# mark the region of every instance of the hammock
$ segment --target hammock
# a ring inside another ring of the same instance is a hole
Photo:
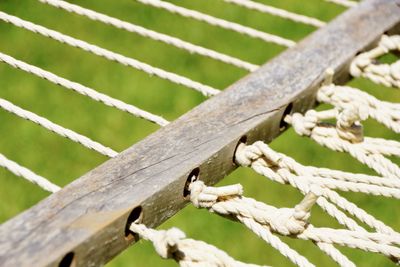
[[[390,63],[379,63],[378,59],[387,53],[400,51],[400,35],[383,35],[399,23],[399,6],[393,1],[368,0],[360,3],[344,0],[331,2],[352,8],[331,23],[248,0],[223,0],[227,3],[321,29],[298,45],[292,40],[160,0],[138,0],[140,3],[263,41],[290,48],[279,57],[262,66],[109,16],[62,0],[38,0],[45,4],[133,33],[251,72],[249,76],[222,93],[216,88],[15,16],[0,11],[1,21],[173,83],[184,86],[212,98],[172,123],[158,115],[4,53],[0,52],[0,61],[11,67],[41,78],[103,104],[164,127],[122,153],[0,97],[0,108],[112,159],[63,189],[48,179],[0,154],[0,166],[54,194],[27,211],[0,226],[0,266],[24,266],[34,258],[38,266],[102,265],[139,237],[151,242],[159,255],[164,259],[172,258],[182,266],[260,266],[255,264],[238,261],[216,246],[188,238],[180,229],[158,230],[154,228],[178,211],[186,202],[244,225],[248,229],[298,266],[314,266],[312,262],[283,241],[282,236],[310,241],[340,266],[356,266],[338,247],[347,247],[380,254],[397,264],[400,260],[400,233],[343,196],[339,192],[354,192],[383,197],[400,198],[400,168],[391,158],[400,157],[400,141],[365,136],[363,122],[370,118],[396,133],[400,134],[400,104],[381,100],[360,89],[343,84],[348,76],[365,78],[394,90],[400,88],[400,60]],[[302,165],[292,158],[271,148],[267,143],[289,126],[298,134],[334,151],[347,153],[370,168],[375,175]],[[268,179],[298,189],[305,197],[291,207],[277,207],[245,196],[245,191],[240,184],[217,187],[210,186],[237,167],[247,167]],[[341,228],[315,227],[310,221],[316,204],[337,221]],[[328,105],[330,109],[320,110],[312,109],[316,102]],[[351,29],[356,21],[362,29]],[[102,254],[110,245],[112,252]],[[37,243],[33,257],[31,246]],[[327,50],[319,55],[321,47]],[[48,255],[54,247],[56,252]]]

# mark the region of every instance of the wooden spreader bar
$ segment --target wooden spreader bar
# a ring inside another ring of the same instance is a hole
[[[200,179],[213,185],[236,168],[233,159],[235,147],[244,135],[249,143],[258,140],[271,141],[282,132],[281,121],[284,111],[305,111],[315,105],[315,94],[324,77],[325,70],[330,66],[336,71],[335,81],[345,81],[348,77],[348,66],[353,57],[359,52],[373,44],[388,30],[399,30],[400,14],[400,0],[367,0],[344,13],[327,25],[309,36],[293,48],[289,49],[255,71],[237,82],[221,93],[198,106],[175,121],[96,168],[33,207],[0,226],[0,266],[59,266],[61,261],[63,266],[99,266],[109,261],[133,242],[134,238],[125,236],[126,224],[131,211],[135,210],[130,219],[136,216],[137,206],[142,208],[143,222],[152,228],[159,225],[180,210],[188,202],[182,195],[189,174],[198,167]]]

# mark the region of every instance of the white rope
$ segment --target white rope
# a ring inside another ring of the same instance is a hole
[[[15,162],[8,159],[0,153],[0,166],[8,170],[17,176],[21,177],[37,185],[43,189],[50,192],[54,193],[61,189],[60,188],[60,187],[50,182],[49,180],[34,173],[28,169],[19,165]]]
[[[294,41],[281,37],[263,32],[240,24],[232,22],[218,18],[193,10],[188,9],[175,5],[171,3],[158,0],[136,0],[139,2],[148,5],[166,10],[172,13],[204,22],[214,26],[218,26],[219,27],[237,32],[241,34],[260,39],[264,41],[273,43],[287,47],[291,47],[296,44]]]
[[[298,266],[303,266],[305,263],[301,257],[294,258],[295,254],[294,255],[286,254],[292,250],[277,237],[273,235],[268,227],[264,227],[260,224],[256,222],[252,219],[245,217],[238,216],[238,220],[251,230],[257,235],[272,246],[278,250],[281,254],[290,259]],[[315,244],[325,253],[329,256],[341,266],[350,267],[355,267],[354,263],[353,263],[345,256],[331,244],[319,242]]]
[[[309,167],[303,166],[292,159],[280,153],[275,152],[265,143],[258,141],[251,145],[240,144],[235,154],[235,159],[236,163],[242,166],[249,166],[259,174],[279,183],[288,184],[298,189],[304,194],[310,191],[311,185],[316,185],[314,176],[322,175],[323,179],[333,177],[338,178],[334,187],[341,187],[336,185],[342,183],[342,179],[352,179],[360,175],[359,179],[367,178],[366,184],[371,182],[371,178],[377,180],[378,177],[348,173],[321,168]],[[363,210],[330,189],[322,187],[318,189],[320,196],[317,201],[318,205],[341,224],[354,231],[365,231],[362,227],[335,207],[328,199],[338,206],[351,214],[367,225],[381,233],[399,236],[395,231]]]
[[[296,264],[300,266],[309,265],[310,263],[306,261],[294,251],[270,232],[272,230],[277,231],[285,235],[294,235],[297,231],[301,231],[304,227],[304,221],[300,222],[300,227],[287,216],[281,216],[280,213],[274,215],[273,210],[265,210],[265,205],[248,198],[240,198],[240,199],[252,205],[256,206],[256,209],[262,209],[264,213],[260,216],[256,216],[257,210],[247,210],[251,213],[250,217],[245,208],[241,209],[234,204],[232,210],[228,211],[229,215],[236,214],[236,218],[244,224],[256,234],[279,251],[285,256],[292,260]],[[198,185],[193,189],[195,198],[191,200],[195,206],[205,207],[215,212],[223,215],[227,215],[227,206],[231,205],[229,194],[241,194],[241,187],[235,186],[216,188],[208,187],[204,188],[200,181],[200,186]],[[343,266],[353,266],[355,265],[330,244],[317,244],[322,250]],[[295,208],[295,213],[302,218],[306,218],[308,215],[304,213],[304,209],[308,209],[315,199],[313,195],[309,196]],[[215,204],[211,205],[213,201],[218,201],[218,197],[222,197],[220,204]],[[266,218],[269,216],[277,221],[272,224]],[[202,186],[203,191],[201,196],[197,196]],[[269,228],[264,225],[267,220],[269,224]],[[284,213],[288,211],[288,209],[283,210],[279,209]],[[199,201],[196,197],[199,197],[202,203],[198,203]],[[218,196],[215,200],[215,195]],[[263,218],[262,216],[268,216]]]
[[[236,162],[243,166],[249,166],[256,160],[261,159],[260,156],[264,156],[270,161],[264,161],[259,163],[259,168],[266,168],[268,165],[275,166],[285,169],[299,177],[302,180],[310,184],[316,184],[323,187],[333,189],[338,189],[344,191],[360,192],[373,195],[400,198],[400,180],[368,175],[351,173],[323,168],[307,167],[300,164],[291,158],[279,153],[275,152],[262,142],[257,142],[252,145],[246,146],[244,144],[240,144],[236,153]],[[278,172],[277,174],[282,176],[276,179],[283,183],[287,180],[285,177],[286,173]]]
[[[390,235],[394,235],[398,236],[400,235],[390,227],[381,221],[377,219],[353,203],[342,197],[336,192],[328,189],[324,189],[321,194],[325,196],[325,198],[330,200],[330,201],[349,213],[356,218],[370,227],[374,229],[378,232]],[[357,231],[361,231],[358,228]]]
[[[353,7],[357,6],[358,3],[354,1],[346,0],[325,0],[325,1],[334,3],[338,5],[340,5],[346,7]]]
[[[321,242],[316,243],[316,244],[320,250],[327,254],[330,257],[337,263],[340,265],[338,266],[347,267],[356,267],[356,265],[351,261],[343,254],[333,246],[333,245]]]
[[[298,113],[286,117],[285,121],[292,124],[298,134],[308,136],[321,144],[334,150],[347,152],[373,169],[383,177],[305,166],[282,154],[276,152],[260,141],[248,146],[240,144],[235,155],[236,162],[243,166],[250,166],[258,173],[280,183],[288,184],[300,190],[305,196],[301,203],[292,208],[277,208],[242,196],[242,186],[235,185],[216,188],[207,186],[201,180],[190,183],[190,199],[194,206],[228,217],[235,218],[276,249],[298,266],[313,266],[309,261],[280,240],[275,234],[311,241],[341,266],[355,267],[349,259],[332,245],[339,245],[382,254],[397,262],[400,260],[400,234],[333,190],[351,191],[400,199],[400,168],[384,156],[400,156],[400,142],[375,138],[364,137],[361,121],[371,117],[396,132],[400,132],[400,105],[381,101],[370,95],[353,88],[325,83],[317,94],[317,101],[334,105],[335,109],[319,112],[312,110],[303,115]],[[173,258],[182,266],[192,267],[207,266],[222,266],[255,267],[259,265],[238,262],[219,249],[203,242],[186,238],[183,232],[175,228],[166,231],[150,229],[144,225],[133,223],[130,227],[131,231],[152,242],[158,254],[164,258]],[[215,89],[140,62],[6,14],[0,11],[0,19],[21,27],[106,58],[197,90],[206,95],[213,95],[219,92]],[[182,49],[205,56],[252,71],[256,69],[256,65],[159,33],[59,0],[38,0],[43,2],[131,32],[170,44]],[[0,61],[90,97],[95,100],[157,123],[165,126],[167,121],[160,117],[104,95],[84,86],[67,80],[41,69],[0,53]],[[400,87],[400,61],[388,66],[375,65],[374,60],[388,50],[400,49],[400,35],[398,39],[385,39],[376,49],[360,55],[352,62],[352,74],[365,77],[382,84]],[[291,47],[294,42],[240,25],[158,0],[137,0],[142,3],[162,8],[175,13],[239,32],[257,38]],[[117,152],[94,141],[0,98],[0,107],[18,116],[31,121],[47,129],[110,157],[116,156]],[[318,27],[324,26],[321,21],[246,0],[224,0],[224,1]],[[51,192],[56,192],[61,188],[0,155],[1,166]],[[349,229],[317,228],[310,224],[311,209],[315,203]],[[340,209],[350,214],[377,232],[368,232]],[[336,126],[320,122],[333,118],[337,120]],[[334,2],[356,4],[346,0],[329,0]]]
[[[356,107],[352,109],[347,109],[341,112],[334,110],[319,112],[312,110],[307,111],[304,115],[297,113],[286,117],[285,121],[292,125],[294,129],[299,135],[308,136],[320,144],[333,150],[341,152],[347,152],[356,159],[370,167],[383,176],[390,178],[400,178],[400,168],[384,156],[400,156],[400,143],[396,141],[377,138],[365,137],[362,136],[362,127],[357,123],[361,119],[366,119],[369,113]],[[318,124],[322,119],[337,117],[337,127],[325,123],[324,125]]]
[[[296,265],[301,267],[314,266],[314,265],[296,251],[291,248],[285,243],[278,238],[277,236],[273,235],[269,228],[264,227],[260,224],[249,218],[238,216],[237,219],[242,223],[249,229],[263,240],[269,244],[278,251],[284,256],[290,260]]]
[[[219,188],[207,187],[201,181],[196,181],[189,186],[190,190],[191,202],[197,207],[202,208],[206,208],[212,212],[225,216],[232,216],[242,221],[240,218],[250,219],[267,228],[271,231],[282,235],[329,244],[335,244],[361,249],[367,251],[380,253],[397,261],[400,259],[400,248],[393,246],[400,244],[400,238],[380,233],[372,233],[340,229],[316,228],[308,223],[311,208],[317,200],[317,196],[320,190],[314,189],[306,195],[302,202],[293,209],[285,208],[276,208],[248,198],[242,197],[242,189],[240,185],[223,187]]]
[[[377,233],[370,233],[362,231],[354,231],[342,229],[316,228],[308,223],[311,208],[317,200],[317,195],[322,192],[320,187],[313,187],[300,204],[296,205],[295,209],[283,208],[278,208],[247,198],[241,196],[242,190],[240,185],[217,188],[211,187],[207,187],[201,182],[197,181],[192,183],[191,187],[191,201],[197,207],[209,209],[212,212],[226,216],[242,217],[251,219],[278,234],[312,241],[351,247],[373,252],[378,252],[389,257],[399,259],[400,255],[400,249],[390,245],[396,245],[400,244],[400,240],[399,236],[393,236],[389,234]]]
[[[326,25],[326,23],[318,19],[295,13],[282,9],[274,7],[269,5],[263,4],[249,0],[223,0],[226,2],[238,5],[252,10],[256,10],[264,13],[276,16],[296,22],[302,23],[308,25],[319,27]]]
[[[283,184],[288,183],[299,190],[305,195],[310,189],[310,185],[314,184],[315,178],[321,174],[324,179],[331,177],[338,178],[336,184],[342,183],[341,178],[350,179],[359,176],[358,174],[354,174],[331,170],[323,168],[305,167],[296,162],[292,159],[280,153],[274,151],[265,143],[259,141],[251,145],[240,144],[238,148],[235,157],[236,162],[242,166],[249,166],[258,173],[268,178]],[[395,231],[370,215],[347,200],[341,197],[335,192],[327,188],[323,188],[320,192],[321,196],[317,201],[318,204],[341,224],[352,230],[362,231],[363,229],[333,206],[326,200],[329,199],[340,207],[356,217],[363,222],[383,233],[395,233]],[[370,179],[375,178],[372,176],[360,175],[361,179],[365,177]]]
[[[133,223],[129,226],[131,231],[136,234],[152,243],[156,251],[162,258],[166,259],[173,258],[178,262],[181,267],[242,267],[261,267],[258,265],[243,263],[235,260],[223,251],[215,247],[204,242],[186,238],[185,234],[180,230],[176,228],[172,228],[168,230],[156,230],[148,228],[145,225]]]
[[[400,60],[398,60],[394,63],[390,64],[376,63],[377,59],[383,55],[392,51],[400,51],[400,35],[395,35],[391,36],[383,35],[377,47],[369,51],[362,53],[355,57],[351,64],[350,69],[350,74],[355,77],[364,77],[376,83],[384,85],[388,87],[393,87],[400,88]]]
[[[75,38],[68,36],[56,31],[48,29],[44,27],[5,13],[0,11],[0,19],[6,22],[44,36],[83,50],[105,58],[111,61],[114,61],[119,63],[161,78],[186,87],[194,89],[200,92],[206,96],[211,96],[216,94],[220,91],[214,88],[191,80],[185,77],[154,67],[139,61],[108,50]]]
[[[373,118],[395,132],[400,134],[400,104],[392,103],[378,100],[378,99],[366,93],[354,88],[347,86],[339,86],[331,84],[330,85],[322,86],[317,93],[317,99],[319,102],[331,104],[337,108],[344,110],[356,105],[363,108],[367,112],[369,117]]]
[[[40,2],[48,4],[61,9],[81,15],[93,20],[102,22],[120,29],[123,29],[129,32],[135,33],[148,38],[166,43],[189,52],[189,53],[193,53],[208,57],[249,71],[255,71],[259,66],[213,50],[209,49],[187,42],[175,37],[153,31],[140,26],[105,15],[83,7],[60,0],[39,0]]]
[[[59,135],[67,138],[84,146],[88,148],[96,151],[106,156],[110,157],[114,157],[119,154],[110,148],[107,147],[99,143],[94,141],[87,137],[77,133],[69,129],[63,127],[50,121],[49,120],[29,111],[23,109],[19,107],[4,99],[0,98],[0,108],[1,108],[20,117],[31,121]]]
[[[230,207],[226,202],[232,203],[233,206],[236,200],[241,201],[236,198],[242,194],[242,187],[239,185],[234,185],[222,187],[208,187],[201,181],[196,181],[189,184],[190,196],[190,200],[195,207],[202,208],[206,208],[213,212],[223,215],[232,215],[244,224],[257,235],[276,249],[283,255],[299,266],[314,266],[305,258],[292,249],[271,233],[269,228],[265,228],[251,216],[245,216],[237,210],[234,213],[235,207]],[[252,201],[246,198],[244,201]],[[267,216],[270,214],[268,213],[262,214]]]
[[[310,185],[306,183],[310,181],[303,181],[292,175],[284,170],[277,169],[276,171],[275,166],[270,166],[268,162],[262,157],[265,155],[270,155],[271,149],[266,145],[261,142],[257,142],[252,145],[246,146],[243,143],[239,146],[235,156],[236,163],[242,166],[248,166],[250,167],[259,174],[274,181],[284,184],[289,184],[295,188],[299,189],[300,192],[305,195],[310,191]],[[348,229],[353,230],[363,231],[363,228],[358,225],[355,221],[350,218],[331,203],[323,196],[317,199],[317,203],[320,207],[341,224],[347,227]]]
[[[94,100],[102,103],[108,106],[114,107],[118,109],[129,113],[137,117],[145,119],[163,126],[167,125],[169,122],[159,116],[155,115],[119,100],[98,92],[88,87],[82,85],[78,83],[70,81],[54,74],[32,65],[26,63],[4,54],[0,52],[0,62],[3,62],[17,69],[19,69],[32,74],[68,89],[72,90],[78,93],[88,97]]]

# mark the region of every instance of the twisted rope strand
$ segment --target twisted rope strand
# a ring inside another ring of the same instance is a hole
[[[276,16],[296,22],[305,24],[313,26],[318,28],[326,25],[326,23],[318,19],[295,13],[282,9],[274,7],[269,5],[263,4],[249,0],[224,0],[225,2],[230,3],[247,8],[251,10],[255,10],[264,13]]]
[[[335,218],[339,223],[358,233],[362,232],[370,235],[353,220],[336,208],[336,205],[348,212],[370,227],[375,229],[379,232],[393,237],[396,243],[400,239],[400,235],[391,228],[375,218],[357,206],[328,188],[319,188],[311,190],[312,186],[318,185],[314,179],[306,179],[315,174],[317,175],[320,173],[319,168],[311,167],[305,167],[296,162],[292,159],[282,154],[275,152],[262,142],[258,141],[252,145],[248,145],[240,144],[237,149],[235,156],[236,162],[240,165],[245,166],[249,166],[258,173],[266,177],[281,183],[288,183],[294,187],[299,189],[305,195],[310,191],[317,191],[320,196],[317,201],[318,205],[331,216]],[[337,173],[335,172],[327,172],[327,168],[322,170],[328,178]],[[383,244],[390,244],[389,237],[386,237],[378,242]],[[373,240],[377,239],[371,236],[364,240]],[[313,172],[307,173],[307,168],[312,168]],[[328,199],[332,201],[335,205],[329,202]],[[339,172],[340,176],[345,172]],[[384,255],[391,257],[389,254]],[[338,182],[341,183],[340,179]]]
[[[49,120],[29,111],[23,109],[19,107],[4,99],[0,98],[0,108],[1,108],[24,119],[31,121],[34,123],[39,125],[46,129],[59,135],[67,138],[88,148],[96,151],[106,156],[111,157],[115,157],[118,153],[110,148],[107,147],[99,143],[94,141],[87,137],[77,133],[69,129],[63,127],[50,121]]]
[[[284,154],[278,153],[273,150],[265,143],[259,141],[251,145],[240,144],[236,153],[236,162],[241,165],[248,166],[251,164],[258,164],[259,168],[265,168],[278,166],[291,172],[302,180],[322,185],[334,189],[338,189],[346,191],[351,191],[368,193],[377,195],[381,195],[394,197],[398,197],[398,193],[400,188],[400,181],[389,178],[353,173],[351,173],[323,168],[304,166]],[[265,156],[270,161],[267,162],[261,158],[261,156]],[[286,179],[282,177],[278,179]],[[287,174],[285,173],[277,173],[280,174]]]
[[[329,244],[321,242],[317,242],[316,244],[320,250],[327,254],[329,256],[336,262],[340,265],[338,266],[347,267],[356,267],[356,265],[351,261],[343,254],[331,244]]]
[[[335,4],[350,8],[353,7],[357,6],[358,3],[354,1],[346,0],[326,0],[324,1],[335,3]]]
[[[83,50],[105,58],[111,61],[117,62],[125,66],[128,66],[133,68],[169,81],[177,84],[182,85],[200,92],[206,96],[211,96],[217,94],[219,90],[192,80],[188,78],[154,67],[132,58],[127,57],[81,40],[68,36],[56,31],[48,29],[44,27],[5,13],[0,11],[0,19],[15,26],[22,28],[41,35]]]
[[[155,123],[159,125],[164,126],[168,124],[169,122],[161,117],[153,114],[121,101],[104,94],[98,92],[91,88],[87,87],[75,82],[70,81],[40,68],[26,63],[4,54],[0,52],[0,62],[4,62],[14,68],[19,69],[44,79],[53,83],[74,91],[80,94],[88,97],[94,100],[102,103],[108,106],[116,108],[120,110],[131,114],[137,117],[142,118]]]
[[[351,63],[350,68],[350,74],[355,77],[363,77],[369,79],[374,82],[378,84],[382,84],[388,87],[400,88],[400,60],[398,60],[394,63],[390,64],[376,63],[379,57],[391,51],[400,51],[400,35],[395,35],[391,36],[383,35],[377,47],[376,47],[369,51],[360,54],[355,57]]]
[[[311,264],[305,260],[294,251],[289,248],[286,244],[282,244],[280,240],[272,237],[270,231],[283,235],[292,236],[301,236],[304,240],[313,235],[305,235],[307,227],[310,209],[317,200],[316,194],[308,193],[301,203],[297,205],[294,209],[283,208],[279,209],[254,200],[249,198],[241,197],[242,189],[240,185],[236,185],[218,188],[205,186],[202,181],[196,181],[189,186],[191,202],[198,208],[206,208],[210,211],[225,216],[232,216],[244,224],[250,229],[264,240],[290,259],[296,264],[300,266]],[[332,246],[327,245],[322,248],[327,254],[332,256],[334,260],[347,263],[347,266],[353,266],[351,263],[344,255],[338,256],[340,252]],[[342,238],[331,237],[330,243],[334,243],[343,244],[351,241],[347,239],[343,241]],[[372,242],[363,246],[369,248],[375,248]],[[313,236],[315,242],[319,242],[315,236]]]
[[[31,182],[32,183],[37,185],[43,189],[52,193],[54,193],[60,190],[60,187],[52,183],[47,179],[34,173],[30,170],[26,168],[21,166],[15,162],[8,159],[4,156],[5,155],[0,154],[0,166],[8,170],[17,176],[21,177]]]
[[[263,267],[258,265],[243,263],[235,260],[223,251],[215,247],[204,242],[187,238],[183,232],[176,228],[172,228],[168,230],[157,230],[148,228],[142,224],[132,223],[130,226],[130,230],[146,240],[152,242],[153,245],[157,253],[164,259],[172,258],[179,262],[179,265],[183,267],[198,267],[202,266],[217,267],[225,267],[229,266],[236,267]]]
[[[334,112],[329,112],[332,114],[337,114],[338,125],[335,129],[327,124],[322,125],[318,124],[320,120],[322,112],[318,112],[311,110],[304,115],[297,113],[286,117],[285,121],[292,125],[296,133],[300,135],[308,136],[320,144],[333,150],[341,152],[347,152],[352,156],[364,164],[373,169],[382,176],[390,178],[400,178],[400,168],[395,164],[384,156],[400,156],[399,142],[392,140],[386,140],[378,138],[363,138],[360,124],[349,123],[348,125],[340,124],[340,120],[345,118],[346,113]],[[364,119],[369,117],[365,115]]]
[[[316,266],[311,263],[304,257],[290,247],[276,236],[272,234],[272,233],[268,228],[264,227],[250,218],[239,216],[236,218],[242,223],[249,229],[267,243],[277,250],[284,256],[294,263],[296,265],[302,267],[309,267]]]
[[[366,93],[354,88],[347,86],[339,86],[332,84],[328,85],[322,86],[317,93],[317,100],[322,103],[327,103],[334,106],[338,109],[348,109],[356,105],[366,110],[369,117],[373,118],[395,132],[400,134],[400,104],[392,103],[378,100],[378,99]]]
[[[314,181],[313,173],[306,174],[307,167],[301,165],[290,158],[280,153],[275,152],[265,143],[258,141],[251,145],[239,145],[235,155],[235,159],[238,164],[242,166],[249,166],[258,173],[270,179],[284,184],[288,183],[299,190],[304,194],[310,191],[311,185],[318,185]],[[335,204],[371,227],[382,233],[398,235],[395,231],[354,204],[341,196],[332,190],[327,188],[319,188],[318,190],[320,197],[316,202],[333,217],[337,219],[340,224],[344,225],[351,230],[364,231],[356,223],[341,212],[329,203],[328,199]],[[383,187],[373,194],[377,194],[382,190],[384,191],[388,189]],[[314,168],[314,173],[318,173],[317,168]],[[337,173],[335,172],[329,174],[329,177]],[[343,182],[339,180],[335,183],[340,184]],[[387,192],[382,193],[387,195]],[[328,170],[322,169],[326,172]],[[341,187],[337,185],[335,187]]]
[[[196,11],[188,9],[166,2],[159,0],[136,0],[143,4],[148,5],[166,10],[174,14],[204,22],[214,26],[217,26],[225,29],[234,31],[238,33],[262,40],[266,42],[271,42],[283,46],[287,47],[291,47],[296,44],[294,41],[281,37],[263,32],[240,24],[232,22],[218,18]]]
[[[121,29],[158,41],[160,41],[186,51],[208,57],[246,70],[251,72],[256,70],[259,66],[216,51],[193,44],[171,36],[153,31],[140,26],[105,15],[83,7],[60,0],[39,0],[40,2],[45,3],[64,10],[84,16],[92,20],[101,22],[115,27]]]
[[[298,134],[308,136],[320,144],[334,150],[348,153],[384,177],[350,173],[330,169],[304,166],[283,154],[275,152],[262,142],[257,142],[252,145],[239,144],[234,158],[240,166],[249,166],[258,173],[272,180],[295,187],[306,197],[293,208],[279,208],[242,196],[243,190],[240,185],[209,187],[199,180],[189,184],[190,200],[195,207],[207,209],[220,215],[236,219],[298,266],[315,266],[279,239],[275,234],[312,241],[325,253],[342,266],[356,266],[349,259],[332,245],[339,245],[382,254],[398,263],[400,262],[400,234],[333,190],[351,191],[400,199],[400,168],[384,156],[400,156],[400,141],[364,137],[361,121],[371,117],[395,132],[400,133],[400,105],[379,100],[368,94],[346,86],[338,86],[326,82],[317,93],[317,101],[333,105],[335,109],[319,112],[312,110],[303,115],[298,113],[286,117],[285,121],[292,124]],[[166,231],[150,229],[144,225],[133,223],[129,229],[152,242],[158,254],[164,258],[174,258],[182,266],[220,266],[257,267],[257,265],[238,262],[222,251],[203,242],[186,238],[183,232],[175,228]],[[120,63],[197,90],[208,96],[216,94],[218,90],[96,46],[20,19],[0,11],[1,20]],[[170,44],[182,49],[208,57],[252,71],[258,66],[190,43],[59,0],[38,0],[46,3],[131,32]],[[384,36],[377,48],[357,56],[351,66],[352,75],[366,77],[377,83],[400,87],[400,62],[376,65],[373,60],[391,50],[400,50],[400,36],[390,37]],[[67,80],[41,69],[0,53],[0,61],[60,85],[101,102],[162,125],[169,123],[162,118],[104,95],[84,86]],[[257,30],[158,0],[137,0],[142,3],[165,9],[171,12],[267,41],[291,47],[295,42],[280,37],[261,32]],[[0,107],[22,118],[27,119],[47,129],[110,157],[116,156],[117,152],[94,141],[0,98]],[[323,26],[323,22],[247,0],[223,0],[226,2],[315,26]],[[51,192],[59,191],[59,187],[0,154],[1,166]],[[315,203],[321,206],[325,211],[348,229],[318,228],[309,223],[312,208]],[[343,212],[349,214],[377,231],[368,232]],[[358,3],[348,0],[326,0],[352,7]],[[336,119],[336,124],[324,124],[321,120]]]
[[[239,217],[248,218],[278,234],[288,236],[294,236],[301,239],[338,245],[361,249],[367,251],[380,253],[391,258],[400,259],[400,249],[391,245],[400,245],[400,237],[389,234],[377,233],[370,233],[363,231],[354,231],[342,229],[317,228],[308,223],[311,208],[317,200],[323,189],[316,187],[312,188],[300,204],[296,205],[294,209],[282,208],[277,208],[242,196],[242,188],[238,185],[226,188],[222,187],[218,188],[206,187],[202,181],[195,181],[190,186],[190,198],[192,203],[199,208],[206,208],[212,212],[225,216],[229,215],[239,219]]]
[[[284,184],[288,183],[295,188],[296,188],[305,196],[310,190],[310,186],[304,182],[298,179],[294,179],[292,176],[288,175],[283,176],[279,174],[274,170],[270,168],[268,163],[264,159],[260,158],[262,154],[261,150],[259,150],[261,142],[256,142],[255,144],[247,146],[240,144],[235,155],[236,163],[241,166],[248,166],[252,168],[255,172],[265,177],[277,182]],[[364,229],[358,225],[355,221],[342,212],[325,198],[322,196],[318,198],[316,203],[326,212],[331,216],[337,220],[340,224],[346,227],[351,230],[363,231]]]

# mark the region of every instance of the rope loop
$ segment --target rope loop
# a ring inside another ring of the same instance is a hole
[[[356,105],[351,106],[338,113],[336,127],[337,132],[340,137],[353,143],[359,143],[363,142],[364,138],[363,133],[363,127],[360,123],[361,120],[366,120],[368,117],[368,111],[367,107],[358,104],[354,104]]]
[[[309,110],[303,115],[299,113],[295,113],[291,115],[286,116],[284,120],[288,123],[292,125],[296,133],[297,133],[302,136],[309,136],[312,134],[312,130],[317,126],[318,120],[318,116],[316,111],[314,110]]]
[[[306,230],[309,225],[309,219],[311,215],[311,210],[312,206],[317,202],[318,197],[314,192],[309,192],[300,203],[293,208],[281,208],[277,209],[269,223],[272,231],[277,233],[281,235],[291,236],[295,236],[301,234]]]
[[[201,181],[195,181],[189,186],[191,194],[190,199],[194,206],[198,208],[206,208],[213,212],[226,216],[227,215],[235,217],[240,220],[240,218],[249,218],[268,228],[272,231],[281,235],[290,236],[297,235],[304,232],[308,225],[308,220],[310,216],[310,212],[318,197],[314,192],[309,192],[300,204],[296,205],[295,208],[276,208],[249,198],[242,197],[243,191],[242,186],[238,184],[228,186],[216,187],[207,186]]]
[[[218,248],[201,241],[186,238],[185,234],[180,230],[176,228],[172,228],[167,230],[157,230],[149,228],[142,224],[132,223],[130,227],[130,230],[152,243],[157,253],[164,259],[173,259],[178,262],[181,267],[197,267],[201,266],[218,267],[234,266],[237,267],[263,267],[258,265],[244,263],[237,261],[229,256],[228,254]]]
[[[221,187],[210,187],[205,185],[203,181],[196,181],[189,184],[190,196],[190,200],[196,208],[209,208],[218,202],[230,199],[237,197],[241,197],[243,190],[242,186],[239,184]]]
[[[378,58],[390,52],[395,50],[400,51],[400,35],[395,35],[391,36],[383,35],[380,41],[376,47],[369,51],[362,53],[355,57],[350,66],[350,74],[355,77],[363,77],[367,78],[376,83],[384,85],[388,87],[393,87],[400,88],[400,60],[398,60],[394,63],[391,64],[381,63],[378,62]]]
[[[262,157],[262,152],[255,146],[248,146],[244,143],[240,143],[237,147],[235,155],[235,161],[238,165],[243,166],[249,166],[253,163],[252,162],[259,158],[261,155]]]
[[[157,252],[161,257],[166,259],[169,258],[175,258],[174,254],[175,255],[177,255],[178,248],[177,245],[180,241],[186,237],[184,233],[180,230],[176,228],[172,228],[164,231],[159,231],[157,232],[158,234],[154,236],[154,247]]]
[[[322,103],[326,103],[332,105],[337,109],[343,111],[343,113],[350,112],[345,110],[353,110],[353,113],[357,113],[359,118],[353,119],[353,122],[360,120],[364,120],[370,117],[374,119],[388,128],[397,133],[400,133],[400,104],[382,101],[367,93],[353,87],[334,85],[331,80],[330,82],[319,89],[317,93],[317,100]],[[396,67],[400,69],[400,61],[392,65],[392,67]]]

